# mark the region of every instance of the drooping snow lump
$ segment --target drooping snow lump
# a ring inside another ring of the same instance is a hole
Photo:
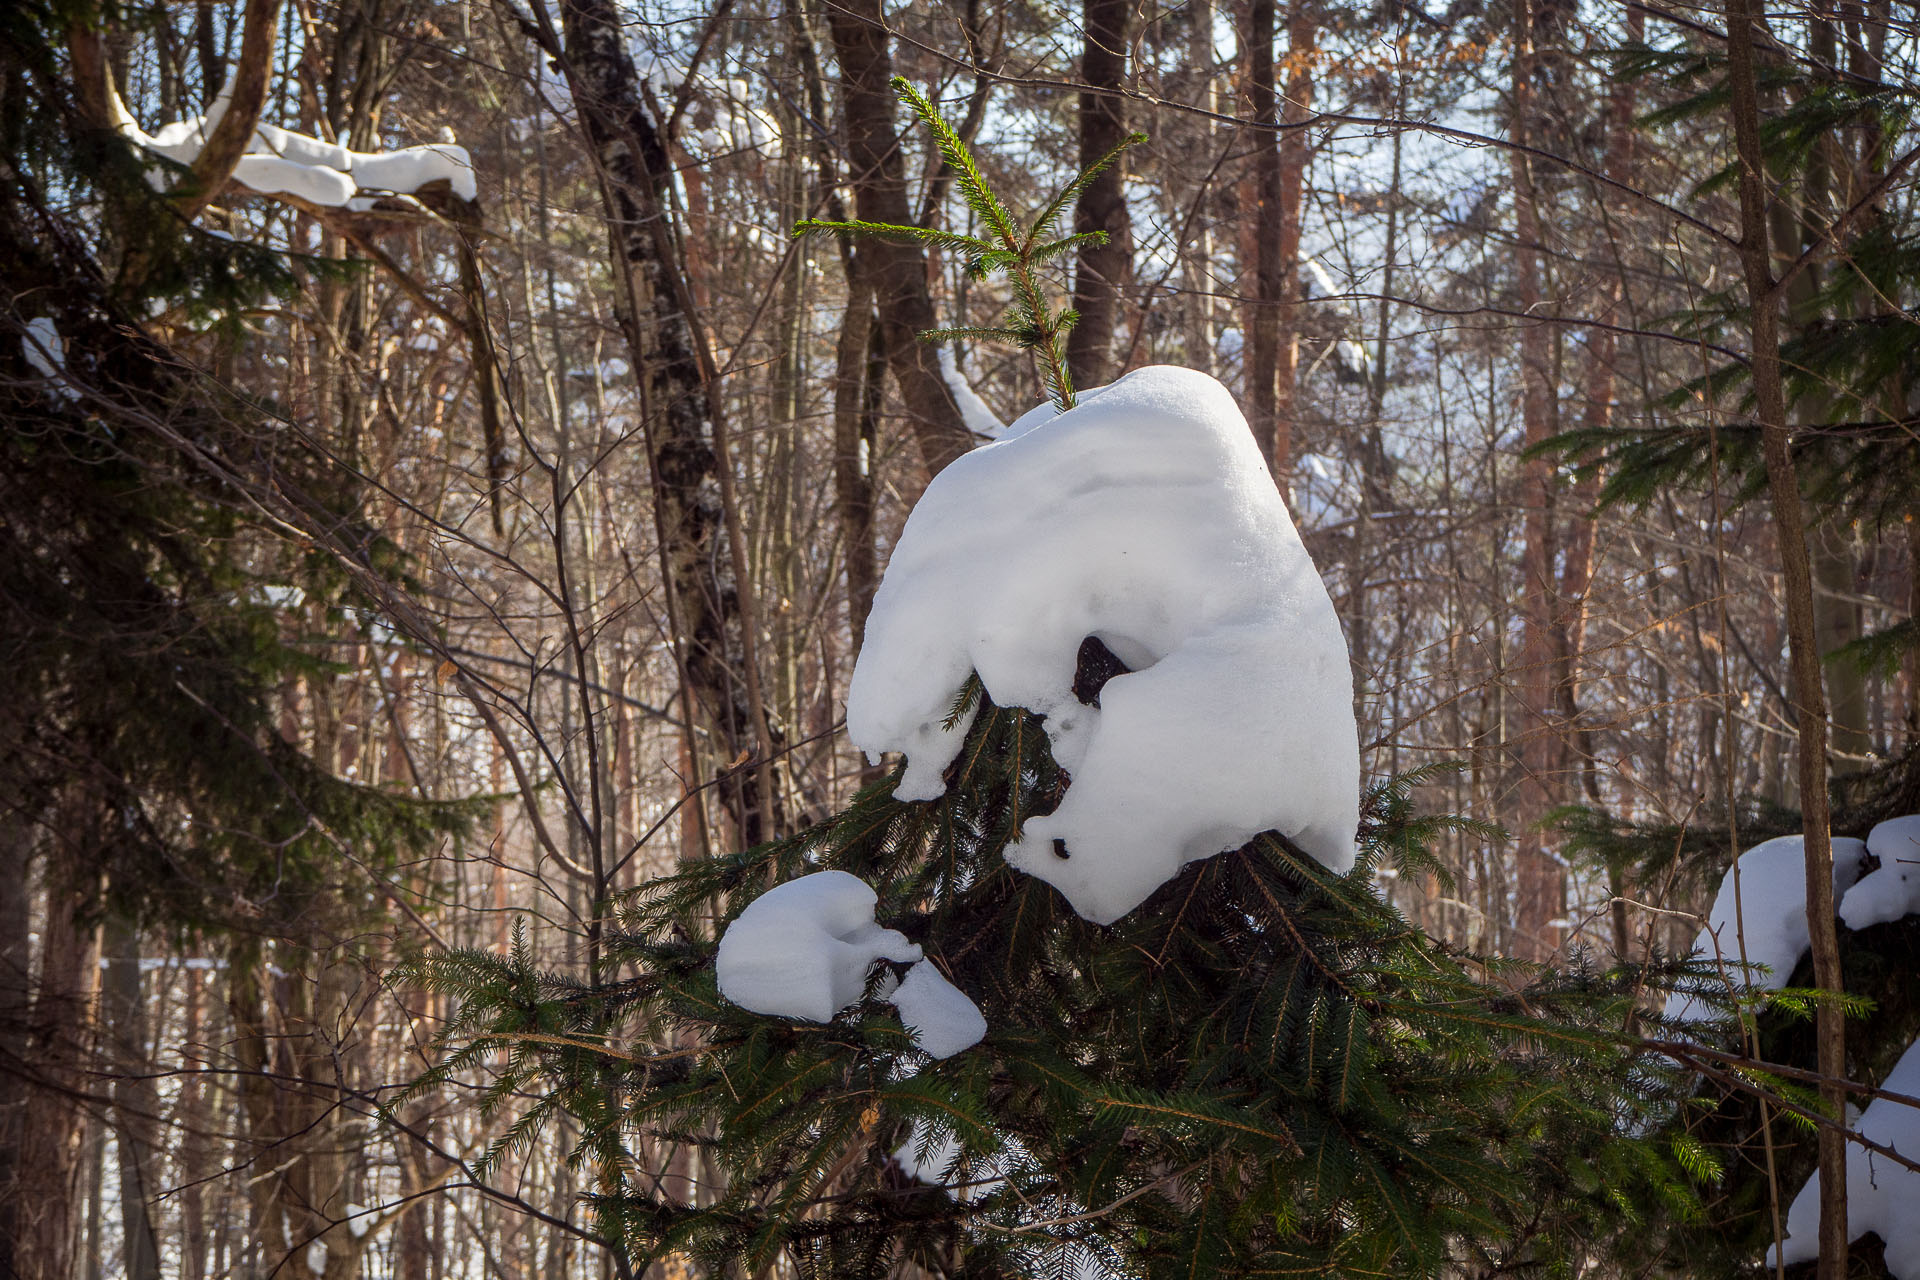
[[[755,1013],[825,1022],[862,997],[872,964],[882,959],[905,963],[921,960],[922,950],[898,932],[875,923],[876,893],[855,875],[829,869],[779,884],[752,902],[725,930],[716,953],[716,976],[723,997]]]
[[[898,750],[908,758],[899,798],[934,799],[969,725],[942,726],[971,671],[995,702],[1043,715],[1054,754],[1072,780],[1057,811],[1029,821],[1008,862],[1055,885],[1083,917],[1108,924],[1134,908],[1189,861],[1210,857],[1275,828],[1336,873],[1351,868],[1358,817],[1359,763],[1348,654],[1334,609],[1234,399],[1218,381],[1192,370],[1149,366],[1092,392],[1063,414],[1044,407],[1021,417],[1002,439],[958,459],[930,483],[902,533],[876,597],[848,695],[849,734],[869,755]],[[1131,669],[1107,682],[1093,707],[1073,694],[1077,655],[1091,635]]]
[[[929,961],[923,959],[912,967],[889,997],[918,1046],[934,1058],[948,1058],[971,1047],[985,1037],[988,1027],[983,1015],[971,999],[957,988]]]
[[[1855,1241],[1870,1230],[1879,1235],[1885,1246],[1886,1269],[1897,1280],[1920,1280],[1920,1174],[1878,1153],[1850,1142],[1847,1147],[1846,1184],[1849,1237]],[[1875,1098],[1851,1126],[1857,1133],[1910,1159],[1920,1158],[1920,1108],[1891,1098]],[[1819,1257],[1820,1177],[1816,1170],[1796,1196],[1787,1214],[1783,1259],[1789,1265]],[[1886,1092],[1920,1097],[1920,1041],[1909,1047],[1881,1086]],[[1768,1266],[1774,1266],[1773,1250],[1769,1249]]]
[[[1738,878],[1731,867],[1722,881],[1705,925],[1693,944],[1694,953],[1724,963],[1728,975],[1739,988],[1776,991],[1784,986],[1810,944],[1806,897],[1804,837],[1796,835],[1770,839],[1743,853],[1738,861]],[[1858,878],[1867,847],[1861,840],[1839,837],[1832,839],[1833,880],[1836,903]],[[1672,993],[1665,1010],[1668,1019],[1697,1023],[1715,1016],[1715,1009],[1686,992]],[[1766,967],[1766,971],[1740,969],[1743,956],[1747,965]]]
[[[1881,864],[1849,889],[1840,906],[1839,914],[1848,927],[1856,930],[1896,920],[1920,911],[1920,816],[1908,815],[1879,823],[1869,832],[1866,842],[1867,850]]]

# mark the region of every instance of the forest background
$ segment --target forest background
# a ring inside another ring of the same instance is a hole
[[[1481,821],[1441,839],[1442,877],[1378,869],[1380,893],[1423,930],[1464,950],[1558,964],[1684,953],[1739,834],[1796,829],[1802,801],[1784,562],[1760,458],[1768,401],[1753,351],[1781,349],[1807,485],[1808,613],[1826,662],[1828,773],[1910,783],[1916,708],[1911,130],[1916,14],[1880,0],[1754,12],[1769,179],[1763,220],[1741,198],[1723,12],[1650,3],[1244,4],[721,3],[200,1],[107,8],[24,4],[5,20],[7,450],[0,796],[0,1204],[9,1273],[36,1276],[586,1276],[606,1273],[564,1129],[536,1140],[478,1102],[491,1064],[384,1109],[429,1068],[449,997],[389,976],[424,951],[521,947],[544,968],[582,974],[599,953],[607,903],[688,859],[746,847],[841,810],[874,773],[838,732],[845,687],[886,551],[927,478],[1045,396],[1021,352],[921,344],[920,329],[994,323],[1006,297],[937,245],[789,237],[810,216],[974,230],[948,170],[901,114],[888,80],[899,73],[941,105],[1009,203],[1030,209],[1133,129],[1149,136],[1076,201],[1074,230],[1108,232],[1073,260],[1072,376],[1087,388],[1148,362],[1207,370],[1235,390],[1338,607],[1352,655],[1366,777],[1450,762],[1424,803]],[[200,112],[231,81],[240,112],[362,152],[458,141],[476,183],[441,182],[334,203],[247,186],[217,143],[154,187],[114,130],[118,100],[147,131]],[[1786,320],[1785,338],[1763,332],[1749,268],[1759,225]],[[718,1172],[669,1143],[658,1169],[693,1197]],[[1666,856],[1628,856],[1611,821],[1675,832]]]

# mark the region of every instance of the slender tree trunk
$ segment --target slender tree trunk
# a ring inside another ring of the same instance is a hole
[[[1544,457],[1526,460],[1519,490],[1524,519],[1522,562],[1522,640],[1516,663],[1520,706],[1516,869],[1515,954],[1524,959],[1545,960],[1557,950],[1558,930],[1550,924],[1564,914],[1563,870],[1550,854],[1537,827],[1553,803],[1553,624],[1552,469]],[[1516,306],[1523,315],[1536,312],[1541,300],[1541,228],[1530,157],[1516,147],[1509,152],[1514,189]],[[1531,449],[1549,435],[1552,394],[1548,328],[1528,321],[1521,330],[1522,418],[1524,444]],[[1524,0],[1514,7],[1510,137],[1523,146],[1533,134],[1534,6]]]
[[[1599,475],[1589,473],[1572,490],[1558,594],[1555,632],[1558,700],[1565,728],[1572,731],[1579,721],[1579,698],[1588,596],[1591,587],[1596,527],[1593,511],[1599,493]],[[1611,424],[1618,336],[1610,329],[1599,328],[1590,335],[1582,428],[1592,433],[1606,429]],[[1611,85],[1605,117],[1607,177],[1624,185],[1631,181],[1634,152],[1635,81],[1621,76]],[[1609,320],[1625,300],[1625,273],[1616,270],[1605,288],[1606,316]],[[1644,37],[1645,11],[1632,3],[1625,6],[1626,40],[1637,43]],[[1597,801],[1597,781],[1590,765],[1589,752],[1581,750],[1582,771],[1589,784],[1589,798]],[[1616,937],[1624,937],[1624,904],[1615,902]],[[1612,197],[1601,194],[1602,210]]]
[[[1278,170],[1274,200],[1278,226],[1272,238],[1262,237],[1262,297],[1274,299],[1273,406],[1274,440],[1271,466],[1285,488],[1295,447],[1301,315],[1300,255],[1310,136],[1304,127],[1293,127],[1279,134],[1275,159]],[[1313,64],[1317,41],[1316,0],[1291,0],[1288,16],[1285,97],[1279,108],[1281,123],[1299,126],[1310,117],[1314,89]],[[1269,266],[1266,251],[1274,256]]]
[[[1124,160],[1107,168],[1080,193],[1075,209],[1074,233],[1106,232],[1107,243],[1081,246],[1074,281],[1074,306],[1081,318],[1068,335],[1067,354],[1070,375],[1076,387],[1100,386],[1114,377],[1113,350],[1122,290],[1131,277],[1132,246],[1129,215],[1124,197]],[[1131,0],[1083,0],[1082,80],[1089,88],[1078,95],[1079,159],[1082,169],[1098,161],[1126,138],[1124,100],[1119,94],[1126,71]]]
[[[30,924],[32,824],[12,809],[0,806],[0,1276],[23,1275],[20,1243],[29,1212],[26,1196],[31,1185],[22,1157],[31,1088],[26,1082],[29,1046],[29,1016],[32,1005]]]
[[[778,801],[770,797],[771,731],[758,698],[746,584],[735,577],[744,549],[727,536],[728,510],[719,446],[724,428],[719,389],[671,220],[670,167],[665,141],[646,105],[619,14],[608,0],[571,0],[564,8],[566,67],[587,139],[598,161],[616,269],[622,281],[617,310],[638,379],[654,474],[655,514],[671,613],[680,637],[690,716],[708,725],[722,770],[720,790],[735,818],[743,844],[756,844],[772,833]],[[736,767],[757,753],[759,770]]]
[[[1812,577],[1799,483],[1789,441],[1779,342],[1780,293],[1771,275],[1770,217],[1755,61],[1755,7],[1751,0],[1729,0],[1726,12],[1730,106],[1738,160],[1742,236],[1740,250],[1750,304],[1752,380],[1782,570],[1799,756],[1800,802],[1805,845],[1806,905],[1816,985],[1829,992],[1843,990],[1836,926],[1827,784],[1827,726],[1824,690],[1816,632]],[[1818,1280],[1845,1280],[1849,1243],[1844,1122],[1845,1032],[1841,1008],[1823,999],[1817,1009],[1817,1061],[1827,1122],[1819,1129],[1820,1222]]]
[[[1215,348],[1213,261],[1213,197],[1211,191],[1203,188],[1193,197],[1198,203],[1194,237],[1183,261],[1183,278],[1188,295],[1183,313],[1186,321],[1185,362],[1191,367],[1210,374],[1214,372]],[[1215,10],[1213,0],[1196,0],[1189,5],[1188,62],[1199,78],[1195,102],[1207,112],[1218,111],[1215,72],[1217,58],[1213,30]],[[1217,144],[1215,124],[1204,116],[1196,122],[1200,155],[1215,156]],[[1210,186],[1212,175],[1203,173],[1199,181]]]
[[[1281,190],[1282,186],[1274,50],[1275,28],[1275,0],[1251,0],[1242,47],[1247,69],[1247,102],[1252,124],[1247,130],[1248,147],[1253,156],[1253,216],[1254,280],[1244,372],[1250,427],[1284,494],[1287,488],[1283,453],[1290,454],[1290,442],[1280,440],[1276,409],[1276,385],[1279,337],[1279,307],[1283,291]]]
[[[159,1246],[149,1208],[159,1193],[154,1170],[157,1154],[154,1137],[159,1105],[147,1058],[146,1012],[142,997],[141,954],[137,931],[123,916],[110,916],[105,931],[106,962],[102,998],[108,1055],[114,1074],[112,1086],[122,1232],[122,1275],[128,1280],[158,1280],[160,1273]]]
[[[38,981],[29,1020],[28,1066],[32,1074],[24,1112],[19,1157],[19,1224],[12,1246],[19,1280],[72,1280],[76,1260],[83,1196],[80,1182],[87,1129],[86,1117],[73,1099],[88,1087],[84,1068],[90,1061],[91,1013],[98,987],[98,928],[81,928],[75,917],[83,904],[82,895],[50,878]]]
[[[878,396],[873,375],[885,372],[872,367],[871,355],[882,347],[870,306],[870,294],[858,287],[850,299],[837,344],[834,401],[834,468],[837,518],[844,545],[849,630],[855,652],[863,645],[866,621],[878,579],[873,533],[874,496],[872,476],[873,422],[869,409]]]
[[[925,258],[918,245],[871,239],[860,246],[862,269],[873,292],[888,361],[928,473],[936,473],[974,444],[938,364],[938,351],[918,336],[937,325],[927,280]],[[842,103],[847,133],[847,176],[854,193],[855,215],[862,220],[900,225],[912,223],[900,138],[894,124],[893,68],[881,0],[851,0],[832,6],[827,17],[842,76]]]

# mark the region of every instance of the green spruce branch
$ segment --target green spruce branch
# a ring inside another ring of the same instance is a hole
[[[1055,308],[1042,284],[1041,268],[1108,239],[1104,230],[1056,235],[1060,219],[1087,186],[1130,147],[1145,140],[1145,133],[1132,133],[1061,189],[1029,225],[1022,227],[987,182],[966,142],[902,76],[891,81],[901,100],[932,134],[937,148],[954,175],[955,187],[986,232],[981,237],[922,227],[860,221],[802,220],[794,225],[793,235],[828,234],[916,243],[966,254],[966,273],[975,280],[1003,272],[1012,284],[1013,300],[1004,324],[928,330],[919,336],[937,342],[971,339],[1003,342],[1031,352],[1051,402],[1062,411],[1073,407],[1076,398],[1065,354],[1065,338],[1080,316],[1066,304]]]

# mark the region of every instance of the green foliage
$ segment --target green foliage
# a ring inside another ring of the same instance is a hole
[[[1905,518],[1920,487],[1920,448],[1907,407],[1913,400],[1914,307],[1920,304],[1920,230],[1908,206],[1889,200],[1844,225],[1789,286],[1782,354],[1797,466],[1809,503],[1821,511],[1883,523]],[[1766,491],[1758,425],[1744,418],[1751,410],[1748,363],[1736,352],[1746,332],[1748,301],[1742,288],[1731,288],[1699,297],[1690,311],[1668,321],[1718,359],[1708,368],[1665,393],[1663,420],[1564,433],[1535,448],[1604,475],[1601,504],[1645,505],[1665,490],[1723,488],[1737,505]],[[1920,101],[1911,88],[1829,73],[1788,57],[1767,56],[1759,64],[1760,98],[1771,106],[1763,118],[1762,149],[1778,213],[1774,234],[1797,237],[1773,246],[1784,262],[1802,251],[1802,240],[1836,220],[1864,182],[1894,159],[1891,149],[1906,135]],[[1631,45],[1614,54],[1614,74],[1658,84],[1662,105],[1637,121],[1644,130],[1725,120],[1727,103],[1725,51],[1715,42],[1668,49]],[[1728,145],[1694,194],[1730,193],[1738,170]],[[1863,171],[1846,175],[1854,137],[1874,140]],[[1718,421],[1711,428],[1701,421],[1702,409]]]
[[[975,236],[928,228],[856,221],[803,220],[794,226],[794,235],[826,234],[916,242],[966,255],[966,273],[977,279],[1004,272],[1014,294],[1006,322],[997,326],[968,326],[928,331],[920,336],[931,341],[980,340],[1001,342],[1031,351],[1050,399],[1062,411],[1076,402],[1063,348],[1066,335],[1080,317],[1071,307],[1053,307],[1036,269],[1072,254],[1085,245],[1106,243],[1103,230],[1058,236],[1058,222],[1089,183],[1117,161],[1127,149],[1145,140],[1145,134],[1131,134],[1062,188],[1027,226],[1022,228],[984,178],[967,144],[909,82],[897,76],[892,83],[902,102],[929,131],[939,153],[954,175],[954,185],[985,233]]]
[[[529,957],[461,953],[421,958],[400,976],[459,998],[442,1065],[420,1088],[509,1052],[488,1086],[488,1106],[522,1105],[505,1143],[526,1142],[562,1110],[579,1126],[572,1158],[594,1170],[600,1227],[638,1266],[679,1250],[707,1265],[757,1270],[784,1256],[808,1276],[875,1276],[906,1259],[947,1275],[1044,1275],[1091,1255],[1116,1275],[1433,1275],[1454,1266],[1549,1265],[1595,1246],[1623,1222],[1622,1189],[1692,1210],[1687,1154],[1620,1135],[1669,1086],[1618,1046],[1636,988],[1631,974],[1498,968],[1451,954],[1390,910],[1368,886],[1373,865],[1429,866],[1426,838],[1451,823],[1414,812],[1411,779],[1391,780],[1371,792],[1360,867],[1338,878],[1274,833],[1187,867],[1140,908],[1105,928],[1078,917],[1052,887],[1009,868],[999,853],[1026,818],[1050,810],[1070,782],[1050,757],[1043,724],[1023,709],[995,707],[974,687],[955,710],[974,717],[941,799],[914,804],[891,797],[897,774],[869,787],[839,816],[783,842],[690,864],[623,902],[599,986],[536,970]],[[906,933],[982,1008],[991,1029],[983,1044],[942,1062],[923,1055],[877,990],[826,1025],[749,1014],[719,997],[707,940],[769,886],[825,867],[848,871],[876,887],[881,921]],[[667,1142],[693,1142],[727,1172],[725,1189],[698,1206],[666,1193],[647,1165]],[[948,1190],[915,1183],[889,1153],[910,1145],[926,1156],[956,1143]]]

